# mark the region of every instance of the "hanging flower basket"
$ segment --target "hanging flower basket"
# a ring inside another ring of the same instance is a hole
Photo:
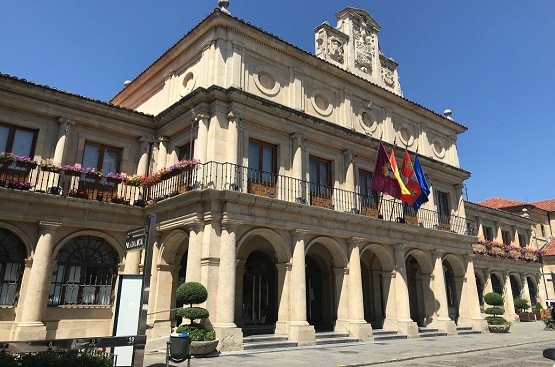
[[[33,169],[37,167],[38,164],[36,162],[32,161],[16,161],[15,164],[16,166],[21,167]]]
[[[8,152],[0,152],[0,165],[4,166],[8,166],[12,164],[15,160],[16,156],[12,153]]]
[[[67,166],[63,166],[62,169],[63,173],[69,176],[81,176],[82,172],[83,174],[83,170],[81,166],[65,165]]]

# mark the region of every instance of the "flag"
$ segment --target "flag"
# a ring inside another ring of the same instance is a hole
[[[397,166],[394,149],[392,148],[389,160],[393,174],[400,188],[400,194],[398,198],[403,202],[408,203],[406,204],[412,205],[415,200],[401,178],[399,170]]]
[[[414,203],[413,206],[414,210],[417,211],[421,205],[428,201],[428,197],[430,193],[430,191],[425,175],[423,171],[419,160],[418,155],[416,155],[413,167],[414,169],[414,173],[416,176],[419,183],[421,189],[421,193]]]
[[[420,185],[414,171],[413,166],[409,154],[407,150],[405,152],[403,162],[401,170],[401,177],[405,185],[410,192],[412,197],[412,202],[407,204],[412,205],[421,194],[421,190]]]
[[[384,147],[381,142],[378,149],[378,154],[376,162],[371,184],[372,190],[385,193],[395,198],[401,198],[401,189],[397,181],[391,168],[391,165]]]

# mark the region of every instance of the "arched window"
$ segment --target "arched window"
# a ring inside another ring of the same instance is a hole
[[[112,301],[114,279],[117,273],[118,256],[112,247],[102,238],[90,236],[81,236],[73,239],[63,246],[58,254],[56,267],[53,272],[49,295],[49,306],[73,304],[86,305],[109,305]]]
[[[12,306],[16,303],[21,282],[22,275],[24,267],[24,262],[26,255],[25,247],[21,241],[11,232],[4,229],[0,229],[0,305],[7,306]]]

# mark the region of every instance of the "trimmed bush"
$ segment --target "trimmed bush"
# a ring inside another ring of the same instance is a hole
[[[484,295],[484,300],[486,304],[493,306],[499,306],[503,305],[503,299],[502,295],[499,294],[494,292],[491,292]]]
[[[487,308],[484,312],[489,315],[503,315],[505,312],[505,310],[501,308],[493,307],[489,308]]]
[[[206,288],[201,284],[197,282],[186,282],[181,285],[177,288],[176,295],[177,301],[183,304],[187,304],[191,306],[194,304],[199,304],[204,302],[207,300],[208,294]]]
[[[489,326],[490,325],[506,325],[510,323],[505,319],[502,317],[489,316],[485,318]]]
[[[543,310],[543,308],[540,302],[537,302],[533,308],[535,312],[539,312]]]
[[[520,297],[518,297],[514,299],[514,303],[515,309],[517,312],[523,312],[530,308],[530,305],[527,299]]]
[[[106,358],[91,351],[68,350],[68,351],[47,352],[18,354],[0,353],[0,366],[5,367],[34,367],[38,366],[47,367],[63,366],[94,367],[111,367],[113,364],[111,356]]]
[[[215,340],[215,331],[206,329],[203,325],[193,324],[191,325],[183,325],[178,327],[176,331],[178,333],[188,333],[192,341],[208,341]]]
[[[207,318],[209,317],[209,313],[206,309],[199,307],[187,307],[189,308],[184,308],[177,310],[176,314],[181,317],[186,319],[193,320],[198,320],[202,319]]]

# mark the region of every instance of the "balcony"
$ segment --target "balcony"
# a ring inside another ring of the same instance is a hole
[[[387,221],[392,221],[420,227],[474,236],[476,227],[474,221],[454,215],[447,215],[421,208],[417,213],[409,206],[397,200],[383,199],[379,201],[371,195],[357,193],[276,174],[252,169],[228,163],[209,162],[185,169],[153,174],[145,181],[132,185],[132,180],[114,180],[107,177],[96,176],[92,177],[84,174],[73,176],[65,172],[50,172],[37,167],[32,168],[0,166],[0,186],[31,191],[38,193],[125,205],[145,206],[194,190],[210,189],[235,191],[267,198],[271,200],[278,200]]]

